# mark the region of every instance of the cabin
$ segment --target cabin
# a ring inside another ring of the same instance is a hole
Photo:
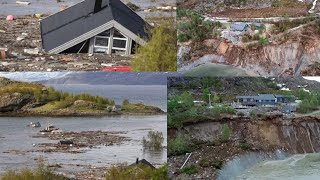
[[[77,4],[41,20],[40,24],[42,43],[42,48],[49,53],[57,54],[60,53],[87,53],[91,54],[96,53],[112,54],[129,56],[133,53],[136,46],[145,44],[145,39],[147,39],[147,33],[144,31],[150,27],[141,17],[119,0],[84,0]]]

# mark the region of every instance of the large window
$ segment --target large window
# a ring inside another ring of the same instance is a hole
[[[112,49],[115,50],[126,51],[128,38],[125,37],[122,33],[115,29],[114,30],[113,41],[113,45]]]
[[[101,33],[94,37],[94,47],[93,49],[95,53],[106,53],[110,50],[108,49],[111,48],[112,53],[121,54],[125,54],[125,53],[127,49],[128,38],[116,29],[114,28],[112,28],[108,30]],[[113,43],[112,47],[110,47],[111,43],[111,38],[113,34]]]

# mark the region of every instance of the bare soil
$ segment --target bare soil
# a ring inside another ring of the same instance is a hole
[[[254,9],[228,9],[224,11],[220,12],[212,13],[211,15],[215,17],[239,18],[259,18],[280,17],[295,17],[306,16],[308,12],[308,10],[306,6],[300,6],[296,7],[286,7],[276,8],[270,7],[266,8]]]

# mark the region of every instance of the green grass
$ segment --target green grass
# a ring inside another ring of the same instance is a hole
[[[181,169],[180,172],[180,173],[184,173],[190,175],[198,173],[198,170],[196,166],[194,165],[189,165],[191,166],[186,166]]]
[[[68,180],[65,177],[54,174],[44,163],[43,159],[41,157],[40,160],[38,162],[38,166],[37,168],[33,170],[29,169],[24,169],[19,171],[13,170],[9,170],[0,176],[0,179],[3,180]]]
[[[168,179],[167,174],[167,165],[163,165],[163,166],[154,170],[153,170],[149,167],[142,164],[138,164],[140,165],[127,166],[127,165],[114,166],[109,170],[107,172],[105,178],[107,180],[157,180],[166,180]]]
[[[124,106],[122,106],[122,110],[120,110],[124,112],[141,113],[148,113],[161,112],[161,109],[157,108],[158,107],[148,106],[141,103],[137,103],[139,104],[128,104]]]

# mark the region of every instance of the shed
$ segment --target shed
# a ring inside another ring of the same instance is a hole
[[[150,27],[141,17],[119,0],[85,0],[64,10],[50,16],[42,20],[40,23],[42,42],[42,48],[50,53],[99,53],[129,55],[132,53],[136,45],[143,45],[145,42],[144,38],[148,36],[145,30]]]

